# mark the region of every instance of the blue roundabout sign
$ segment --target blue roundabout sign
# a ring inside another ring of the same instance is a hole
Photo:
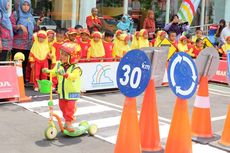
[[[168,75],[169,85],[174,94],[178,97],[184,99],[188,99],[192,97],[196,91],[198,82],[198,72],[195,63],[191,57],[186,53],[182,52],[181,52],[174,54],[169,63],[168,70]]]

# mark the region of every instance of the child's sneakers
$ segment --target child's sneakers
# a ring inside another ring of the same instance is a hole
[[[39,88],[35,87],[34,90],[36,92],[40,91],[39,90]]]
[[[56,88],[54,87],[52,87],[52,91],[53,93],[56,92]]]
[[[52,93],[58,94],[58,92],[56,88],[54,87],[52,87]]]
[[[72,123],[70,122],[66,122],[64,128],[66,130],[69,132],[74,132],[76,130],[72,127]]]

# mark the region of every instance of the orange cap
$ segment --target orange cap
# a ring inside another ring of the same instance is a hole
[[[114,33],[117,35],[119,35],[123,33],[121,30],[118,30]]]
[[[52,30],[47,30],[47,35],[51,34],[55,34],[56,33]]]
[[[70,34],[77,34],[77,33],[76,29],[72,28],[68,28],[68,33],[67,31],[68,36]]]
[[[95,37],[102,38],[102,34],[99,32],[97,31],[93,33],[92,35],[93,39]]]
[[[82,29],[80,33],[84,33],[90,36],[90,33],[88,29],[87,28],[83,28],[85,29]]]
[[[40,30],[39,32],[38,30],[37,37],[41,38],[45,38],[43,39],[47,38],[47,34],[46,31],[42,30]]]
[[[134,35],[138,37],[139,35],[140,37],[140,32],[138,31],[136,31]]]
[[[166,35],[167,33],[164,31],[160,31],[159,35],[162,36],[162,35]]]
[[[142,29],[140,32],[140,35],[143,36],[146,34],[148,34],[147,30],[146,29]]]
[[[226,40],[230,39],[230,36],[226,36],[225,40],[228,41]]]
[[[186,40],[187,40],[187,37],[185,36],[181,36],[179,40],[181,41]]]
[[[126,34],[122,34],[121,36],[121,40],[125,41],[130,40],[130,36]]]

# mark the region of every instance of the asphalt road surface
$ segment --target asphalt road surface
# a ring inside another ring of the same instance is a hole
[[[93,92],[85,94],[78,103],[78,107],[76,115],[77,117],[77,121],[87,120],[91,123],[95,123],[98,127],[98,131],[95,137],[93,137],[86,135],[79,137],[71,138],[64,136],[60,133],[58,135],[56,140],[52,141],[45,140],[44,131],[48,125],[48,121],[49,113],[47,103],[49,99],[49,95],[42,95],[34,92],[30,89],[27,89],[27,94],[32,96],[33,98],[32,102],[26,103],[0,104],[0,116],[1,122],[0,131],[0,153],[46,153],[51,152],[60,153],[67,152],[88,153],[112,153],[114,149],[114,145],[116,141],[123,105],[125,97],[118,91]],[[230,87],[221,85],[211,83],[213,84],[209,84],[209,89],[211,105],[212,128],[215,133],[221,134],[227,110],[230,100]],[[167,138],[176,98],[168,87],[156,88],[160,131],[160,135],[163,147],[167,139]],[[196,153],[225,153],[225,152],[206,145],[202,145],[193,143],[193,152]],[[61,113],[58,107],[57,95],[54,95],[55,112],[61,116]],[[190,118],[195,97],[194,95],[189,101],[188,99]],[[137,98],[138,113],[140,113],[143,95],[142,95]],[[74,126],[78,126],[77,122]]]

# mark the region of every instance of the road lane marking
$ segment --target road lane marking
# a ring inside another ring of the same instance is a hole
[[[98,128],[102,128],[115,126],[120,124],[120,122],[121,116],[117,116],[113,117],[111,117],[100,119],[87,121],[90,123],[88,124],[96,124]],[[74,123],[73,126],[76,127],[79,125],[76,123]]]
[[[83,107],[77,108],[77,110],[75,114],[73,115],[77,116],[81,115],[90,114],[101,112],[109,111],[114,110],[113,108],[105,106],[99,105],[95,106],[93,106]],[[42,112],[38,113],[41,114],[43,116],[48,118],[49,116],[49,112]],[[62,112],[59,110],[56,110],[53,112],[59,116],[62,116]]]
[[[224,94],[230,94],[230,92],[220,90],[209,88],[209,90],[216,92],[218,92]]]
[[[86,96],[83,96],[83,98],[84,98],[95,101],[95,102],[99,102],[99,103],[114,107],[115,107],[121,110],[119,111],[122,111],[123,107],[123,106],[118,105],[109,103],[105,101],[101,100]],[[165,121],[169,123],[171,122],[171,120],[166,118],[162,117],[159,116],[158,118],[163,121]],[[140,114],[140,111],[138,111],[138,114]]]
[[[230,95],[218,93],[210,91],[209,92],[210,94],[219,95],[219,96],[230,97]]]
[[[212,117],[211,120],[212,122],[221,120],[225,120],[226,119],[226,115],[222,115],[224,116],[214,117]]]
[[[209,153],[228,153],[219,149],[217,149],[208,145],[194,144],[193,145],[192,149],[193,147],[193,153],[206,153],[204,152]]]

